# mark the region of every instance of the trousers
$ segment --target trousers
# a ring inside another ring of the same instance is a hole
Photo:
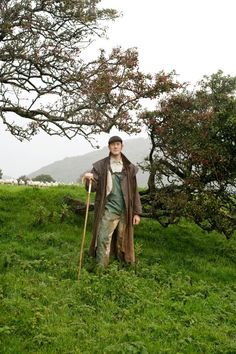
[[[107,209],[105,212],[100,223],[98,237],[96,255],[96,260],[99,265],[106,266],[109,262],[111,246],[112,236],[116,228],[117,230],[116,248],[118,259],[122,259],[122,244],[126,226],[124,214],[118,215],[110,213]]]

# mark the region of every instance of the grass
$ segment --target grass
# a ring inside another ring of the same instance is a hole
[[[145,219],[139,226],[135,227],[135,243],[137,258],[136,268],[125,268],[114,260],[104,272],[93,271],[93,263],[86,255],[86,251],[80,282],[77,281],[77,268],[83,224],[83,216],[77,216],[70,212],[63,202],[65,195],[85,200],[85,191],[78,187],[57,187],[46,189],[37,189],[25,187],[0,186],[0,213],[1,257],[0,294],[1,302],[0,321],[1,353],[13,354],[38,353],[89,353],[172,353],[213,353],[236,354],[235,330],[236,326],[236,241],[235,236],[228,242],[222,235],[215,233],[206,234],[195,225],[184,221],[177,225],[164,229],[156,221]],[[92,213],[89,217],[86,250],[91,236]]]

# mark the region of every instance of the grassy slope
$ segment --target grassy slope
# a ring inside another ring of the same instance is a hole
[[[85,192],[76,187],[62,187],[46,189],[32,189],[24,187],[13,187],[1,186],[0,190],[1,280],[0,294],[1,302],[1,343],[1,353],[67,353],[208,353],[236,353],[235,329],[236,325],[236,238],[226,241],[223,236],[215,233],[205,234],[194,225],[184,222],[180,225],[163,229],[156,221],[144,220],[135,230],[136,239],[137,269],[122,268],[114,261],[103,274],[91,272],[91,261],[85,257],[85,262],[80,282],[77,281],[77,267],[83,223],[83,218],[70,214],[63,205],[63,196],[68,195],[85,199]],[[91,218],[88,227],[87,242],[90,238]],[[63,223],[59,222],[62,214],[68,214]]]

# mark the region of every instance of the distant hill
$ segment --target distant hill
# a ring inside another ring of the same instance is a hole
[[[108,148],[104,146],[104,148],[82,155],[71,157],[67,157],[62,160],[57,161],[53,163],[43,167],[35,171],[28,175],[31,178],[35,177],[41,174],[48,174],[52,176],[56,181],[67,183],[76,182],[84,172],[88,171],[92,168],[92,164],[96,161],[102,159],[108,155]],[[146,156],[148,156],[150,148],[150,144],[148,139],[140,138],[125,140],[123,152],[131,162],[135,164],[143,162]],[[147,173],[143,173],[139,168],[139,171],[137,177],[139,187],[144,187],[147,185],[148,175]]]

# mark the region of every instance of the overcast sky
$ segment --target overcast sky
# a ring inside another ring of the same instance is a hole
[[[121,18],[110,24],[108,32],[109,40],[96,42],[93,55],[99,47],[109,50],[113,47],[120,45],[124,48],[137,47],[140,55],[140,66],[143,71],[153,73],[163,70],[167,72],[174,69],[178,74],[180,80],[188,81],[194,84],[205,74],[209,75],[220,69],[225,73],[236,76],[236,51],[235,46],[236,24],[235,18],[236,0],[161,0],[102,0],[103,7],[113,7],[124,13]],[[29,142],[20,142],[4,130],[4,126],[0,124],[0,167],[5,175],[15,177],[33,172],[41,167],[66,157],[80,155],[93,150],[88,142],[79,137],[71,141],[57,137],[49,137],[44,132],[35,137]],[[102,147],[106,145],[109,135],[105,134],[97,138]],[[129,138],[124,134],[120,134],[124,138]]]

